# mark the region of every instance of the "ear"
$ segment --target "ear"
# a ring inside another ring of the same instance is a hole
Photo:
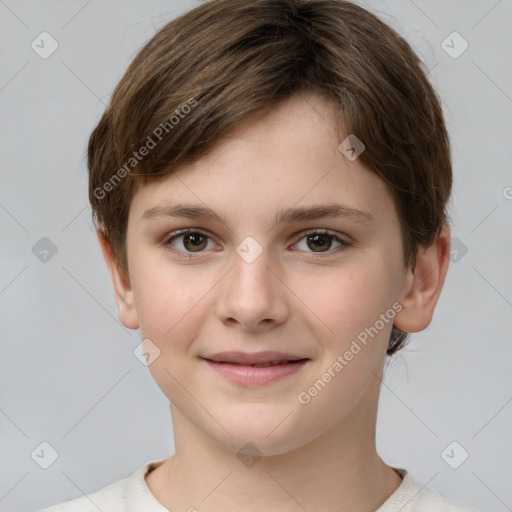
[[[440,235],[432,245],[426,248],[420,248],[414,268],[408,270],[402,291],[400,303],[403,308],[395,317],[393,325],[406,332],[418,332],[426,328],[431,322],[436,304],[440,295],[445,279],[449,263],[450,249],[450,234],[447,226],[443,225]]]
[[[137,312],[134,299],[134,293],[130,283],[129,276],[120,270],[114,255],[111,245],[102,229],[98,229],[97,234],[101,249],[112,280],[116,301],[118,308],[119,319],[124,326],[130,329],[135,329],[139,328],[139,324]]]

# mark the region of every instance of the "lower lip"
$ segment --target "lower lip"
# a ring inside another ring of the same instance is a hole
[[[246,366],[235,364],[214,362],[209,360],[205,360],[209,365],[225,377],[233,382],[247,386],[259,386],[269,384],[287,376],[294,374],[301,370],[309,360],[305,359],[300,361],[266,367],[260,367]]]

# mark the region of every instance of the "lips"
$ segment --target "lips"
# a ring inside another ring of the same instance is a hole
[[[231,351],[229,352],[222,352],[210,355],[202,358],[213,362],[245,366],[260,367],[267,367],[281,365],[309,359],[299,355],[273,351],[269,351],[254,353],[248,353]]]
[[[288,354],[280,352],[263,352],[255,353],[231,352],[222,352],[205,357],[201,357],[208,365],[225,378],[236,384],[247,388],[251,388],[268,385],[286,378],[292,378],[293,375],[300,374],[311,360],[310,358],[305,358],[295,354]]]
[[[247,366],[258,367],[267,367],[285,364],[292,362],[288,360],[280,360],[280,361],[273,362],[275,361],[265,363],[261,363],[251,364]],[[240,363],[227,363],[230,364],[240,365]]]

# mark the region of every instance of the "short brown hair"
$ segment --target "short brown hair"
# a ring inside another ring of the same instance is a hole
[[[113,250],[119,269],[127,274],[126,232],[130,203],[138,186],[196,160],[214,147],[233,129],[295,93],[316,92],[331,102],[340,118],[339,134],[355,134],[367,148],[359,157],[362,163],[384,180],[393,198],[402,231],[404,263],[413,267],[419,246],[426,247],[435,241],[447,219],[446,206],[451,191],[452,175],[449,140],[438,95],[428,80],[421,61],[404,39],[372,13],[347,0],[209,0],[168,23],[140,50],[117,86],[99,123],[92,133],[88,144],[89,197],[96,226],[103,230]],[[387,353],[391,354],[403,346],[408,335],[394,326]],[[145,146],[144,158],[135,158],[133,153]],[[162,136],[156,140],[155,132],[159,126]]]

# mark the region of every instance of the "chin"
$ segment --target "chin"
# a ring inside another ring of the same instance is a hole
[[[296,435],[297,429],[293,427],[280,424],[284,418],[280,417],[278,421],[264,421],[242,424],[238,424],[236,427],[232,426],[228,429],[231,436],[224,431],[216,433],[220,434],[220,438],[216,435],[212,436],[221,444],[233,451],[242,462],[246,459],[245,455],[257,458],[263,456],[273,456],[283,454],[298,448],[304,444]]]

